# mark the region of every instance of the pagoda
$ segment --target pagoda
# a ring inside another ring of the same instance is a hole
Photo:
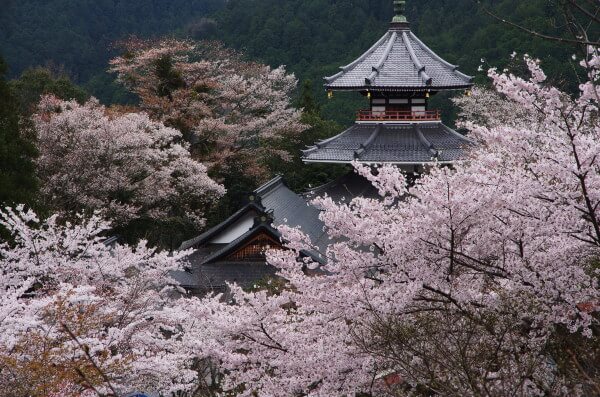
[[[469,95],[473,78],[458,71],[458,66],[448,63],[429,48],[410,30],[410,25],[404,14],[405,0],[394,0],[395,15],[386,33],[367,51],[348,65],[341,67],[338,73],[325,79],[325,87],[331,99],[334,91],[357,91],[369,99],[369,109],[357,111],[356,123],[338,135],[322,141],[303,151],[303,162],[308,163],[350,163],[355,161],[366,164],[394,164],[408,171],[419,172],[428,164],[451,164],[464,158],[464,149],[473,144],[471,140],[442,124],[440,111],[429,107],[429,98],[441,91],[462,90]]]
[[[429,109],[429,97],[443,90],[471,90],[472,78],[459,72],[456,67],[439,57],[413,34],[404,15],[404,1],[394,0],[395,16],[387,33],[364,54],[333,76],[326,78],[325,86],[330,96],[335,91],[357,91],[369,99],[369,109],[358,111],[355,124],[338,135],[320,142],[303,152],[303,160],[307,163],[337,163],[394,164],[409,172],[419,173],[429,164],[450,164],[464,159],[465,151],[474,142],[442,124],[439,110]],[[170,274],[191,294],[200,296],[212,292],[228,293],[228,283],[236,283],[245,288],[251,288],[261,281],[275,276],[277,270],[266,262],[265,249],[285,249],[278,227],[299,227],[311,240],[313,248],[300,252],[300,257],[309,257],[320,264],[325,262],[327,248],[331,241],[319,216],[321,211],[312,199],[326,195],[338,203],[357,197],[379,198],[379,192],[368,180],[351,171],[339,178],[302,194],[291,191],[281,177],[276,177],[250,193],[244,206],[224,221],[191,240],[184,242],[180,249],[192,249],[188,269]]]

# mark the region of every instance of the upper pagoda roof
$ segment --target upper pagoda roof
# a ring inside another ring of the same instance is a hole
[[[468,89],[472,86],[472,77],[458,71],[458,66],[450,64],[436,54],[410,31],[408,23],[392,23],[389,31],[366,52],[353,62],[341,68],[340,72],[330,77],[325,77],[325,88],[332,90],[352,90],[411,91]]]

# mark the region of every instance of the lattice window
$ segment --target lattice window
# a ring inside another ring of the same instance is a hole
[[[266,234],[261,234],[256,236],[244,246],[232,254],[227,257],[227,260],[234,261],[265,261],[265,250],[273,248],[281,248],[281,244]]]

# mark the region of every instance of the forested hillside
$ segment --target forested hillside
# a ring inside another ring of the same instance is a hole
[[[336,67],[352,60],[366,49],[383,34],[392,15],[392,2],[388,0],[361,0],[344,2],[327,0],[231,0],[218,16],[218,37],[233,46],[244,49],[250,56],[257,57],[271,64],[284,64],[301,77],[315,77],[334,72]],[[482,58],[493,65],[504,66],[511,52],[528,52],[543,59],[550,74],[567,74],[573,71],[559,55],[570,54],[567,48],[545,40],[535,39],[488,16],[471,0],[424,0],[407,2],[408,18],[415,33],[439,54],[471,74],[476,72]],[[557,33],[548,18],[558,18],[558,11],[553,2],[546,0],[519,1],[515,0],[485,1],[498,15],[539,31]]]
[[[250,56],[258,58],[272,65],[284,64],[301,79],[312,79],[316,91],[323,77],[336,73],[338,67],[350,62],[364,51],[384,33],[392,15],[392,0],[378,0],[335,1],[327,0],[232,0],[218,15],[218,33],[215,37],[234,47],[242,49]],[[407,13],[414,32],[437,53],[450,62],[460,65],[463,72],[477,77],[479,82],[487,81],[485,74],[477,71],[483,60],[485,71],[490,66],[505,67],[510,61],[512,52],[528,53],[541,59],[549,75],[559,84],[569,81],[571,91],[577,86],[571,59],[574,50],[563,44],[534,38],[489,16],[472,0],[422,0],[407,2]],[[563,28],[553,26],[559,20],[559,8],[554,0],[500,0],[481,2],[498,15],[538,31],[554,34],[564,32]],[[356,102],[337,101],[325,105],[325,112],[331,117],[342,119],[356,108]]]
[[[111,77],[105,73],[107,60],[115,53],[112,46],[114,42],[133,34],[143,37],[155,37],[167,34],[222,40],[228,45],[245,51],[249,57],[256,58],[273,66],[284,64],[302,80],[311,79],[316,90],[321,83],[321,77],[335,72],[337,67],[353,59],[372,44],[385,30],[392,13],[392,0],[365,0],[345,1],[323,0],[184,0],[165,1],[155,0],[101,0],[97,1],[63,0],[5,0],[0,16],[0,52],[9,64],[9,76],[15,77],[28,67],[46,65],[63,70],[77,82],[85,85],[105,102],[125,100],[122,96],[115,96]],[[512,51],[525,52],[541,58],[548,73],[556,81],[570,81],[571,89],[576,86],[570,58],[573,51],[567,46],[531,37],[488,16],[471,0],[423,0],[407,2],[408,14],[414,31],[439,54],[450,61],[459,64],[465,73],[476,74],[483,58],[487,65],[505,67]],[[565,30],[559,24],[558,10],[554,0],[501,0],[483,2],[499,15],[539,31],[554,33]]]
[[[112,46],[115,41],[133,34],[143,37],[153,37],[173,33],[184,28],[188,24],[213,12],[222,5],[223,0],[19,0],[2,0],[0,10],[0,52],[9,64],[10,76],[15,77],[27,68],[41,65],[64,70],[71,78],[80,83],[89,83],[90,88],[107,101],[112,100],[111,79],[104,72],[107,68],[107,62],[115,52]]]

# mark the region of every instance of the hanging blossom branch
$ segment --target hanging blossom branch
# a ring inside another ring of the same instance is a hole
[[[506,19],[499,16],[484,5],[481,0],[473,0],[478,6],[482,10],[488,15],[493,18],[503,23],[518,29],[531,35],[537,37],[548,40],[565,43],[574,44],[579,44],[588,45],[596,47],[600,46],[600,41],[590,41],[588,38],[572,39],[562,37],[554,36],[542,33],[536,31],[525,27],[519,24]],[[593,18],[595,21],[597,18],[597,12]],[[572,0],[570,3],[574,3]]]
[[[297,259],[299,251],[312,245],[301,230],[281,228],[290,250],[268,252],[268,258],[288,285],[275,297],[261,291],[249,293],[234,286],[232,301],[226,304],[209,298],[205,301],[217,315],[211,321],[220,338],[217,355],[227,370],[223,385],[232,389],[244,385],[244,395],[304,394],[310,396],[352,394],[358,391],[394,395],[374,379],[382,373],[394,373],[407,389],[433,390],[442,395],[474,395],[501,397],[551,392],[562,397],[594,394],[600,369],[596,365],[600,352],[595,344],[600,323],[600,293],[598,273],[594,266],[600,253],[597,241],[600,221],[600,125],[596,115],[599,109],[595,82],[600,64],[598,54],[592,50],[581,66],[591,68],[590,79],[581,85],[581,94],[575,99],[548,84],[538,61],[525,56],[530,78],[489,70],[497,92],[474,89],[472,97],[461,100],[465,115],[479,117],[462,121],[479,144],[470,150],[468,160],[452,169],[435,167],[407,192],[404,175],[391,165],[374,169],[357,165],[357,171],[375,184],[383,199],[354,198],[350,203],[337,203],[326,197],[315,200],[332,241],[327,250],[328,264],[304,264],[319,269],[318,275],[306,275]],[[574,363],[561,359],[572,345],[580,353],[581,361]],[[273,348],[273,341],[286,350]]]

